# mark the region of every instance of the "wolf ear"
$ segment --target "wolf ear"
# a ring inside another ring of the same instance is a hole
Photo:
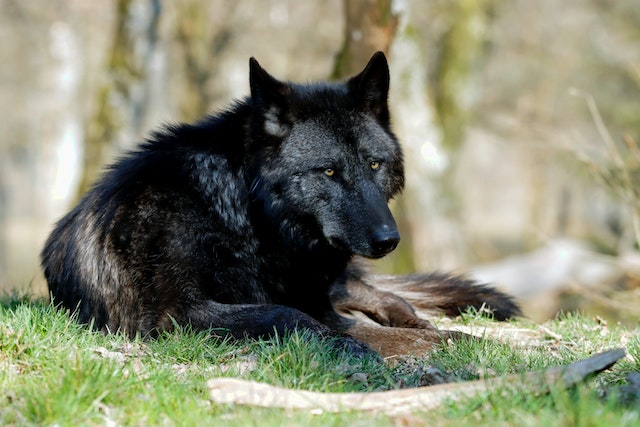
[[[355,97],[357,101],[365,110],[374,114],[378,119],[382,119],[388,122],[389,116],[387,101],[388,97],[390,76],[387,61],[383,52],[378,52],[374,54],[365,68],[361,73],[349,79],[347,83],[351,94]]]
[[[263,107],[279,106],[285,102],[287,96],[290,92],[290,87],[286,84],[276,79],[263,69],[255,58],[250,57],[250,83],[251,97],[254,104]]]
[[[290,127],[285,118],[287,111],[287,98],[291,91],[290,86],[274,78],[265,70],[261,67],[256,59],[252,57],[250,59],[250,81],[251,97],[253,106],[264,113],[264,130],[269,134],[279,137],[283,137],[289,132]]]

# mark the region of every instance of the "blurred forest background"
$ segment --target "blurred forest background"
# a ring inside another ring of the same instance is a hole
[[[47,290],[38,265],[38,254],[52,224],[72,206],[103,166],[164,122],[191,121],[248,94],[248,58],[253,55],[277,78],[302,81],[341,78],[361,69],[375,50],[386,51],[392,69],[391,104],[394,125],[406,153],[407,189],[393,205],[403,232],[403,243],[393,255],[375,266],[381,271],[400,272],[439,270],[462,272],[493,283],[517,296],[531,317],[542,320],[560,310],[581,309],[616,321],[635,322],[640,318],[640,186],[640,3],[636,0],[459,0],[317,0],[113,0],[0,0],[0,235],[0,291],[23,289],[42,295]]]

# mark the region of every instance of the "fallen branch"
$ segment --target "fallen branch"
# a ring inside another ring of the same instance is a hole
[[[366,393],[325,393],[288,389],[250,381],[230,378],[218,378],[208,381],[211,400],[216,403],[319,411],[338,412],[344,410],[356,410],[382,412],[392,416],[418,410],[424,411],[434,409],[446,401],[470,397],[479,393],[500,388],[525,388],[534,393],[546,393],[553,386],[569,387],[609,367],[625,356],[624,349],[614,349],[570,364],[550,368],[546,370],[460,383],[451,383],[418,388]]]

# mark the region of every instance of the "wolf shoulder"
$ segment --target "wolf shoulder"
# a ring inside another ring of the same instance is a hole
[[[130,221],[132,212],[136,212],[140,220],[165,217],[175,220],[180,218],[189,223],[197,223],[205,218],[210,225],[213,221],[226,228],[241,231],[249,224],[237,206],[246,206],[248,202],[248,190],[241,164],[244,155],[243,134],[229,125],[242,111],[238,111],[233,114],[212,115],[194,124],[182,124],[168,125],[153,134],[144,142],[111,165],[81,203],[81,207],[88,210],[100,210],[105,220],[118,221],[118,212],[126,212]]]

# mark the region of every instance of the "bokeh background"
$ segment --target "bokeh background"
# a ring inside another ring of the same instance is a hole
[[[465,273],[515,294],[533,319],[543,320],[562,310],[582,310],[617,322],[636,323],[640,317],[640,187],[640,3],[636,0],[459,0],[238,0],[46,0],[0,0],[0,292],[25,291],[41,296],[47,290],[38,265],[38,253],[53,223],[63,215],[95,178],[103,166],[165,122],[194,120],[248,93],[248,58],[254,56],[278,78],[303,81],[345,77],[361,69],[375,50],[386,51],[392,72],[391,101],[394,126],[406,152],[407,190],[392,206],[402,227],[403,242],[393,255],[374,266],[380,271],[398,273],[437,270]]]

